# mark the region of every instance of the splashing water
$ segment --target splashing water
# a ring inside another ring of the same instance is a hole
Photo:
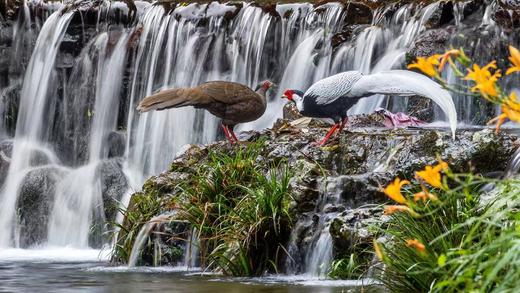
[[[163,223],[170,221],[171,217],[171,214],[162,214],[151,219],[146,223],[143,226],[138,233],[130,254],[128,264],[129,267],[135,267],[139,259],[141,253],[152,232],[153,232],[155,228]]]

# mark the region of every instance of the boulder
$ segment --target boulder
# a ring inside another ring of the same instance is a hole
[[[123,157],[125,152],[126,144],[126,133],[122,131],[112,131],[108,136],[107,142],[108,146],[108,157],[110,158],[119,157]]]
[[[58,182],[64,175],[64,171],[58,167],[48,166],[31,169],[25,176],[20,186],[18,200],[16,205],[20,226],[20,247],[25,248],[43,243],[47,240],[48,225],[51,214],[53,208],[56,186]]]
[[[106,221],[114,221],[117,210],[119,207],[119,203],[129,187],[126,176],[122,170],[122,162],[119,160],[110,160],[103,162],[98,166],[98,170],[101,182],[101,190]]]
[[[347,256],[353,253],[357,254],[358,256],[366,252],[367,248],[371,247],[374,234],[373,228],[385,220],[385,216],[383,216],[383,209],[379,206],[374,207],[363,207],[347,210],[341,213],[331,221],[329,231],[332,236],[336,257]]]

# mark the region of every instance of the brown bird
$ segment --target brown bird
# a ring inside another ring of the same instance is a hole
[[[140,102],[137,108],[141,113],[153,110],[161,110],[189,106],[205,109],[214,115],[222,119],[221,126],[227,138],[232,144],[239,141],[233,131],[234,126],[239,123],[251,122],[261,117],[265,112],[267,103],[266,98],[267,91],[273,86],[272,82],[266,80],[260,83],[254,91],[247,86],[238,83],[225,81],[210,81],[191,88],[174,88],[161,91],[153,95],[147,97]]]

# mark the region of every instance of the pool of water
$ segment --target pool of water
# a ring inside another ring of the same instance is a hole
[[[344,281],[322,280],[307,276],[277,276],[258,278],[229,278],[212,274],[206,274],[194,269],[190,269],[179,267],[160,267],[156,268],[144,267],[132,268],[111,266],[101,252],[92,250],[82,251],[62,249],[53,250],[18,250],[14,249],[0,251],[0,292],[176,292],[223,292],[230,293],[241,292],[262,293],[266,292],[287,293],[305,293],[316,292],[320,293],[353,292],[378,292],[382,291],[370,280],[348,280]]]

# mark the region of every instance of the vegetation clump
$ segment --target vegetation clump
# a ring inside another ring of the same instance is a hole
[[[285,256],[285,246],[291,227],[292,220],[289,211],[291,196],[289,188],[290,171],[283,160],[276,163],[267,162],[259,155],[265,140],[260,140],[246,145],[225,150],[209,150],[205,157],[195,163],[188,160],[186,165],[172,164],[171,172],[181,171],[185,175],[182,179],[173,178],[165,185],[167,190],[158,191],[152,183],[146,183],[143,191],[134,195],[131,206],[125,213],[124,231],[119,238],[118,248],[115,252],[115,260],[126,261],[138,230],[154,216],[165,210],[176,210],[171,220],[188,222],[191,228],[191,232],[198,240],[196,244],[186,239],[187,249],[200,252],[198,256],[201,267],[235,276],[257,276],[269,272],[276,272]],[[149,203],[145,206],[141,205],[141,201]]]
[[[401,193],[401,188],[391,184],[384,192],[402,205],[386,206],[385,212],[390,218],[380,232],[389,239],[383,243],[375,241],[375,252],[385,265],[381,280],[392,292],[455,292],[476,290],[480,292],[515,292],[519,289],[520,259],[517,253],[520,214],[518,209],[520,181],[511,179],[500,181],[492,180],[470,174],[454,174],[446,165],[442,168],[427,166],[425,170],[417,172],[418,181]],[[490,184],[497,184],[496,188],[490,195],[481,191]],[[402,198],[396,195],[401,194]]]

